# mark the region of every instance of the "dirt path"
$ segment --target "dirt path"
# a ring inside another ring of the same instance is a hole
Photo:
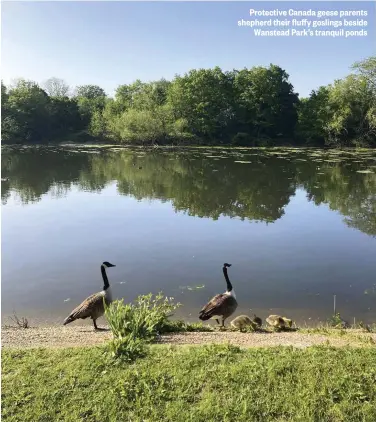
[[[351,332],[341,335],[310,334],[295,332],[267,333],[214,332],[176,333],[162,336],[159,343],[172,344],[188,344],[195,345],[215,343],[229,343],[245,347],[264,347],[281,345],[286,346],[305,347],[327,343],[333,346],[340,346],[350,345],[359,347],[372,344],[376,345],[376,333],[366,333],[356,330],[351,330]],[[94,332],[91,326],[57,327],[42,327],[23,329],[6,327],[2,328],[1,338],[2,346],[6,348],[25,347],[72,347],[89,346],[102,344],[111,338],[111,331]]]

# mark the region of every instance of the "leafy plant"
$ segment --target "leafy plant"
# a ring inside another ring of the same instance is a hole
[[[348,323],[341,318],[340,313],[336,312],[332,317],[328,319],[328,322],[329,326],[337,328],[348,328]]]
[[[149,343],[157,338],[159,334],[168,331],[171,324],[168,319],[180,305],[180,303],[172,303],[173,298],[164,297],[161,292],[153,298],[152,293],[138,296],[134,303],[126,304],[119,300],[112,302],[110,306],[107,306],[105,311],[107,319],[113,334],[113,339],[110,343],[110,348],[112,356],[125,358],[127,360],[132,360],[137,357],[144,355],[146,351],[146,343]]]

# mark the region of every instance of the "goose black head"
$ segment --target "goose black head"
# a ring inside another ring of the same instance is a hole
[[[111,267],[115,267],[115,265],[108,262],[109,261],[104,261],[102,265],[108,268]]]
[[[231,267],[232,264],[224,263],[223,266],[226,267]]]

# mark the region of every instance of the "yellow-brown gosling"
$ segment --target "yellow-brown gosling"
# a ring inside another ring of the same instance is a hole
[[[108,280],[105,268],[114,267],[116,266],[106,261],[101,265],[101,272],[104,284],[103,290],[90,296],[83,301],[80,305],[76,307],[64,321],[63,324],[64,325],[68,324],[78,319],[85,319],[89,317],[93,320],[94,328],[95,330],[99,330],[95,321],[104,314],[104,301],[106,302],[106,306],[110,304],[112,300],[111,288]]]
[[[228,277],[227,268],[232,265],[224,262],[223,268],[223,272],[226,282],[227,286],[227,290],[223,293],[215,296],[205,305],[199,313],[199,319],[205,321],[214,318],[219,325],[220,323],[218,317],[222,317],[222,327],[224,327],[224,323],[227,318],[233,314],[238,306],[235,293],[232,285]]]
[[[286,326],[289,328],[293,327],[292,326],[292,322],[293,322],[292,320],[285,317],[282,317],[283,321],[284,319],[285,325]]]
[[[254,329],[258,328],[257,327],[257,324],[253,321],[246,315],[241,315],[232,320],[231,323],[230,323],[232,327],[237,329],[242,330],[246,329],[247,327],[251,327]]]
[[[270,325],[276,328],[285,328],[286,323],[285,322],[285,321],[281,316],[277,315],[270,315],[270,316],[266,318],[266,322]]]

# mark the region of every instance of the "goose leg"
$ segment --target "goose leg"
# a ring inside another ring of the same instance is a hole
[[[96,325],[96,321],[97,320],[93,319],[94,329],[97,330],[98,330],[97,323]]]
[[[225,317],[224,319],[222,316],[222,327],[224,328]]]
[[[216,319],[217,324],[220,325],[219,319]]]

